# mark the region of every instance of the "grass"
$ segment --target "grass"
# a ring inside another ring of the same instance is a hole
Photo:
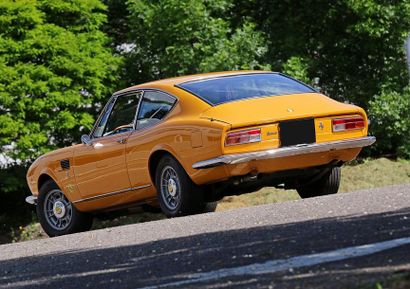
[[[348,192],[357,190],[374,188],[397,184],[410,183],[410,161],[400,159],[395,161],[384,158],[379,159],[355,161],[342,167],[342,178],[339,192]],[[217,210],[219,211],[248,206],[295,200],[300,198],[295,190],[284,190],[272,188],[263,188],[257,192],[238,196],[226,197],[218,206]]]
[[[363,189],[367,189],[397,184],[410,183],[410,160],[391,160],[384,158],[377,159],[356,161],[342,167],[342,180],[339,192],[348,192]],[[272,188],[263,188],[257,192],[243,195],[226,197],[218,204],[217,211],[222,211],[242,207],[273,203],[299,199],[297,192],[293,190],[283,190]],[[104,221],[98,220],[94,222],[93,228],[96,229],[149,221],[163,219],[163,215],[159,213],[140,213],[135,215],[126,216]],[[0,236],[0,243],[10,239],[15,242],[41,238],[45,237],[38,223],[34,222],[26,226],[17,228],[7,236]]]

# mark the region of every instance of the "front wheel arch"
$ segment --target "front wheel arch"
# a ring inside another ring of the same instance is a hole
[[[45,173],[44,173],[40,175],[37,182],[37,190],[40,194],[40,190],[43,185],[48,181],[51,181],[57,184],[57,182],[49,175]]]
[[[75,207],[66,197],[63,192],[54,180],[49,180],[44,183],[40,189],[36,210],[37,215],[41,225],[46,234],[51,237],[85,231],[89,230],[92,225],[93,219],[92,215],[78,211]],[[60,196],[57,200],[54,198],[54,203],[62,203],[65,198],[64,206],[60,208],[60,212],[52,208],[48,209],[49,201],[49,195],[57,192]],[[62,228],[58,228],[59,220],[67,222],[66,217],[70,211],[69,220]],[[50,219],[52,218],[58,223],[53,226]],[[49,211],[55,211],[49,215]]]

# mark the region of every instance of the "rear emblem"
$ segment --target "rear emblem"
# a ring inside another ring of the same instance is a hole
[[[288,108],[287,110],[288,112],[292,112],[295,111],[291,108]]]
[[[324,125],[321,121],[319,124],[319,127],[322,131],[324,129]]]

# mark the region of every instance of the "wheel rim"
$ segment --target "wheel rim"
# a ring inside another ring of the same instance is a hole
[[[49,192],[46,197],[44,201],[44,215],[47,222],[53,229],[60,231],[66,229],[70,224],[72,220],[72,206],[71,202],[67,199],[61,190],[56,189]]]
[[[161,194],[165,204],[167,208],[171,210],[175,210],[179,206],[180,200],[180,183],[179,178],[175,170],[171,166],[167,166],[162,170],[161,177]]]

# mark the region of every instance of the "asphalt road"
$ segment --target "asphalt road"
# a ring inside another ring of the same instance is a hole
[[[118,227],[54,238],[0,246],[0,288],[233,288],[355,288],[360,285],[382,279],[396,272],[410,271],[410,184],[269,205],[250,207],[227,211]]]

